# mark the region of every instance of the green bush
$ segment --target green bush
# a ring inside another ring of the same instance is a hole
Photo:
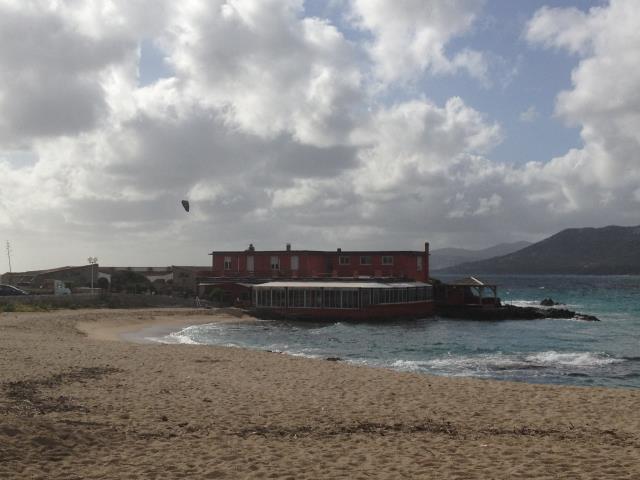
[[[111,290],[115,292],[134,293],[132,294],[144,293],[148,291],[155,291],[155,289],[149,280],[143,275],[139,273],[131,271],[118,271],[111,276]]]

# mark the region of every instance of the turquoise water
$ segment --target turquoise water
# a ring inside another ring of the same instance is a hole
[[[549,297],[575,311],[598,316],[602,322],[551,319],[526,321],[520,320],[492,322],[435,318],[412,321],[373,323],[262,321],[252,323],[193,326],[164,337],[160,341],[222,345],[269,350],[317,358],[339,357],[345,361],[400,370],[452,376],[465,376],[541,383],[640,388],[640,276],[481,276],[484,281],[499,284],[499,295],[504,302],[519,305],[537,305],[543,299]],[[451,277],[441,276],[446,282]]]

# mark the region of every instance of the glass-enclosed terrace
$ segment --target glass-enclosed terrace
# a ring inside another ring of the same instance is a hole
[[[432,300],[432,288],[430,284],[419,282],[395,283],[354,282],[269,282],[253,286],[253,304],[257,307],[284,308],[303,308],[360,309],[371,305],[394,304],[402,304]]]

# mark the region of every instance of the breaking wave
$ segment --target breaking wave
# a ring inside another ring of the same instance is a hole
[[[625,358],[616,358],[601,352],[567,352],[545,351],[536,353],[522,354],[504,354],[500,353],[475,355],[449,355],[442,357],[425,360],[406,360],[402,359],[391,361],[387,365],[392,368],[404,371],[421,371],[431,373],[458,376],[492,376],[499,372],[548,371],[566,370],[571,371],[580,370],[587,370],[627,361]]]

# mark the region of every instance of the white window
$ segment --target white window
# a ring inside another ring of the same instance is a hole
[[[360,256],[360,265],[371,265],[372,263],[372,257],[369,255],[362,255],[364,256]]]
[[[271,269],[274,270],[280,270],[280,260],[278,256],[272,256],[270,257],[270,261]]]
[[[247,256],[247,271],[252,272],[254,271],[254,257],[252,256]]]
[[[348,256],[339,256],[339,265],[350,265],[350,261],[352,259]]]
[[[296,255],[291,257],[291,270],[298,270],[299,268],[299,257]]]
[[[417,271],[422,271],[423,264],[422,263],[422,257],[418,256],[420,257],[417,257]]]
[[[382,256],[382,265],[393,265],[393,256],[385,255],[386,256]]]
[[[224,259],[224,270],[231,270],[231,256],[225,256]]]

